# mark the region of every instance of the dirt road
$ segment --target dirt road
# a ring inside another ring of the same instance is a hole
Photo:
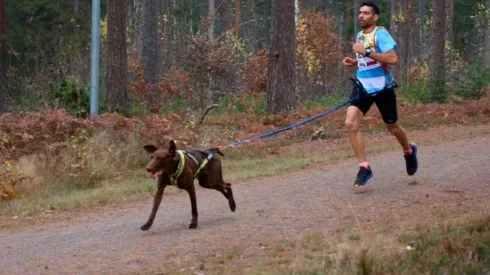
[[[361,234],[370,230],[397,230],[414,223],[432,223],[435,218],[452,211],[463,211],[475,204],[490,200],[490,137],[484,137],[429,147],[420,146],[420,171],[413,177],[406,176],[404,159],[399,151],[370,156],[375,177],[363,192],[353,190],[351,186],[357,171],[355,163],[351,160],[320,170],[307,170],[278,177],[233,184],[237,207],[236,213],[230,212],[227,203],[221,194],[212,190],[198,189],[199,228],[195,230],[187,229],[191,216],[189,199],[185,193],[165,196],[153,226],[148,232],[142,232],[139,228],[147,220],[151,207],[151,198],[115,213],[95,212],[99,215],[96,220],[4,233],[0,234],[0,274],[143,274],[167,263],[228,250],[238,246],[245,248],[241,259],[248,260],[247,251],[256,251],[270,239],[296,237],[303,232],[318,230],[329,233],[346,227]],[[260,261],[260,257],[252,260]]]

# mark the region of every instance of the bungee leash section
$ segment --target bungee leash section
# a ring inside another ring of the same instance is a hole
[[[298,127],[313,121],[317,119],[332,113],[338,110],[356,100],[364,98],[368,96],[373,96],[379,92],[368,94],[358,79],[349,78],[353,83],[357,91],[357,96],[355,96],[343,103],[330,109],[320,113],[312,117],[308,118],[287,126],[256,136],[245,140],[239,141],[223,146],[218,146],[217,149],[221,151],[222,150],[231,147],[236,147],[248,143],[253,142],[260,139],[273,136],[284,131],[290,130]]]
[[[357,93],[357,95],[352,97],[347,101],[341,104],[330,109],[320,113],[312,117],[308,118],[287,126],[253,137],[240,141],[234,142],[224,146],[220,146],[213,148],[209,149],[210,153],[206,158],[204,162],[200,165],[199,170],[201,170],[216,153],[220,152],[226,148],[235,147],[248,143],[253,142],[260,139],[273,136],[285,131],[293,129],[313,121],[317,119],[332,113],[351,103],[356,100],[375,95],[381,91],[373,93],[367,93],[360,81],[357,79],[349,78],[353,83]]]

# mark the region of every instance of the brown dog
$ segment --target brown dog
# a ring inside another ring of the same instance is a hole
[[[177,176],[175,180],[176,186],[187,191],[190,197],[192,209],[192,219],[189,228],[197,228],[197,223],[198,215],[194,182],[194,177],[198,169],[199,165],[203,162],[210,152],[210,150],[217,150],[217,153],[223,156],[221,152],[215,148],[204,150],[196,150],[178,151],[172,139],[168,150],[163,149],[159,149],[153,145],[145,145],[144,147],[147,152],[151,154],[151,159],[146,168],[153,178],[158,179],[158,189],[154,197],[154,202],[151,214],[146,224],[141,227],[142,230],[147,230],[152,226],[156,213],[161,202],[163,193],[166,186],[172,185],[173,177]],[[200,186],[220,191],[228,200],[231,211],[235,212],[236,206],[230,184],[224,182],[222,175],[222,168],[220,159],[215,155],[199,173],[197,177]],[[182,156],[184,158],[182,163]]]

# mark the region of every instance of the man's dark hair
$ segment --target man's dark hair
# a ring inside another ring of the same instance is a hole
[[[361,3],[360,7],[367,6],[371,7],[374,13],[375,14],[379,15],[380,13],[379,7],[374,3],[371,1],[366,1]]]

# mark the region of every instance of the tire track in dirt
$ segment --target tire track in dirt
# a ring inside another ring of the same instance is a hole
[[[477,138],[429,147],[420,146],[420,170],[413,178],[406,175],[404,159],[399,151],[370,155],[370,161],[375,177],[361,193],[350,188],[358,169],[352,160],[319,170],[308,170],[281,176],[233,185],[237,206],[237,212],[231,213],[226,201],[221,194],[213,190],[198,189],[199,226],[197,230],[187,230],[191,217],[189,200],[186,193],[164,197],[153,227],[147,232],[140,231],[139,227],[145,223],[151,208],[151,200],[141,209],[132,209],[127,213],[105,217],[97,221],[80,223],[68,226],[0,234],[0,274],[112,274],[143,273],[166,263],[231,249],[237,246],[253,249],[260,249],[261,243],[271,238],[296,238],[299,233],[317,230],[333,233],[340,228],[347,228],[361,232],[383,228],[395,230],[416,222],[429,223],[443,211],[463,209],[477,203],[489,200],[490,174],[490,137]]]

